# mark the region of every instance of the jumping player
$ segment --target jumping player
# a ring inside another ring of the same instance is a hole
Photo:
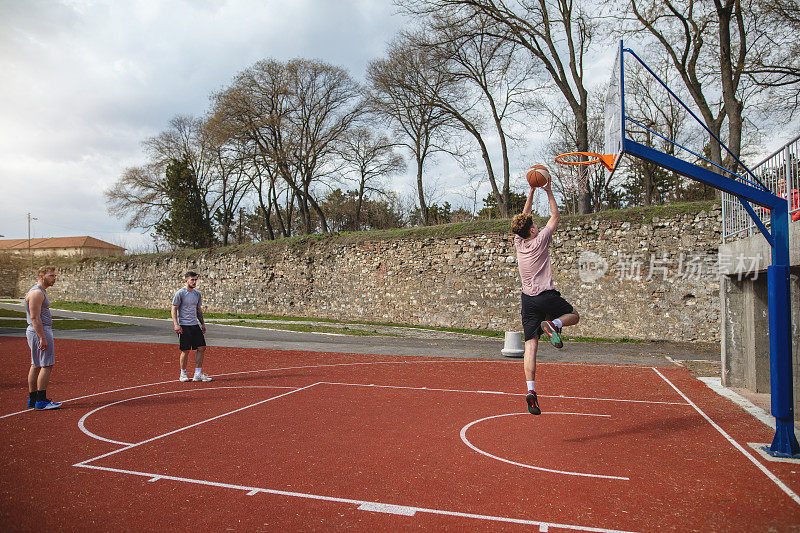
[[[190,271],[185,274],[184,281],[184,287],[177,291],[172,301],[171,312],[174,330],[179,335],[180,363],[181,370],[180,381],[185,382],[191,381],[187,374],[188,352],[196,349],[195,360],[195,372],[192,381],[199,382],[210,382],[211,378],[202,373],[202,367],[206,345],[204,334],[206,330],[202,313],[202,300],[200,292],[196,288],[198,274]]]
[[[534,188],[531,187],[523,212],[514,217],[512,227],[519,271],[522,283],[521,312],[525,339],[524,360],[524,370],[528,392],[526,399],[528,410],[531,414],[537,415],[541,414],[535,389],[536,360],[540,335],[544,333],[556,348],[564,347],[560,335],[562,326],[576,325],[579,320],[579,315],[569,303],[554,289],[549,249],[559,218],[558,208],[549,181],[542,187],[547,193],[551,215],[545,227],[540,230],[534,221],[531,212]]]
[[[29,290],[25,297],[26,317],[28,325],[26,331],[26,336],[31,352],[31,365],[28,377],[29,398],[27,406],[36,410],[49,410],[61,407],[61,403],[52,401],[45,396],[54,363],[54,346],[52,328],[52,321],[46,289],[54,285],[56,280],[55,266],[45,266],[38,269],[38,283]]]

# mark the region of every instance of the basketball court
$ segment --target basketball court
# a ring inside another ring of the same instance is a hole
[[[213,383],[180,383],[174,376],[176,353],[173,345],[59,339],[59,362],[52,386],[64,403],[62,410],[39,412],[20,408],[19,377],[27,371],[27,344],[23,338],[0,337],[9,364],[2,368],[3,502],[3,522],[11,529],[184,529],[195,526],[213,529],[519,529],[539,531],[784,530],[800,522],[800,464],[769,461],[749,445],[770,443],[772,430],[715,393],[682,367],[555,363],[541,363],[539,371],[541,416],[528,415],[520,388],[521,362],[506,360],[383,356],[214,347],[210,353]]]
[[[20,395],[30,353],[25,338],[0,336],[0,349],[8,361],[0,370],[2,488],[1,521],[7,530],[183,530],[195,527],[216,530],[405,530],[416,529],[628,532],[633,531],[783,531],[800,529],[800,462],[775,456],[797,455],[792,413],[791,340],[789,336],[787,202],[769,191],[756,177],[727,176],[659,152],[635,140],[625,108],[624,57],[639,59],[621,44],[607,99],[606,154],[581,153],[558,162],[577,167],[598,163],[615,172],[624,153],[649,161],[737,196],[774,250],[769,276],[772,408],[778,430],[772,429],[706,386],[683,367],[671,365],[540,361],[536,369],[541,417],[526,413],[521,362],[475,355],[466,350],[447,358],[439,352],[390,355],[379,346],[358,353],[225,347],[211,347],[204,370],[215,379],[209,383],[178,382],[175,344],[61,338],[56,341],[58,364],[50,385],[56,400],[65,402],[61,410],[37,412],[22,408],[26,398]],[[750,203],[765,207],[771,229],[754,211]]]

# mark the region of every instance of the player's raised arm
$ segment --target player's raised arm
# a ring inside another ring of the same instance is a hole
[[[551,187],[551,182],[549,179],[548,182],[541,187],[547,192],[551,214],[551,216],[546,225],[554,232],[557,226],[559,218],[559,213],[557,203],[553,194]]]
[[[532,209],[532,202],[535,189],[534,187],[531,187],[523,210],[523,214],[530,214]]]

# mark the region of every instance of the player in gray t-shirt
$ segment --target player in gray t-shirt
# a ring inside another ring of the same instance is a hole
[[[179,338],[179,347],[181,351],[180,360],[181,373],[180,381],[186,382],[191,381],[187,374],[188,352],[196,349],[195,362],[195,372],[192,380],[198,382],[208,382],[213,380],[202,372],[202,367],[206,345],[204,334],[206,330],[202,313],[202,295],[196,288],[198,274],[190,271],[184,276],[184,287],[177,291],[172,300],[171,313],[174,329]]]

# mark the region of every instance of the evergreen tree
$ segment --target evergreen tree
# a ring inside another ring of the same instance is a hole
[[[202,248],[212,246],[214,242],[214,230],[210,219],[207,215],[196,177],[187,161],[173,160],[167,167],[162,185],[169,199],[167,215],[156,226],[156,233],[167,241],[170,245],[180,248]]]
[[[490,218],[488,219],[500,218],[501,212],[498,206],[496,198],[493,194],[490,194],[483,199],[484,207],[478,212],[478,218]],[[507,207],[507,212],[513,216],[523,211],[527,198],[527,194],[517,193],[513,191],[509,191],[509,203]]]

